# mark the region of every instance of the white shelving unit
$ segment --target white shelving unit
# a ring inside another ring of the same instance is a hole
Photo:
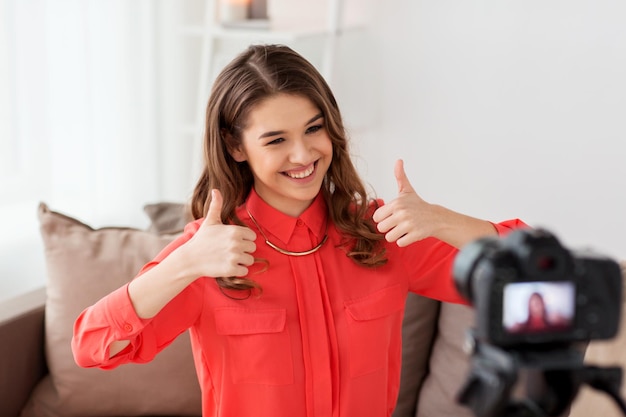
[[[197,85],[196,113],[193,124],[182,127],[182,133],[192,135],[195,141],[194,149],[200,149],[203,132],[204,112],[214,74],[219,44],[234,41],[252,43],[282,43],[290,46],[303,40],[316,39],[319,43],[321,58],[320,71],[328,83],[332,82],[338,39],[341,35],[343,30],[341,23],[344,6],[344,0],[328,0],[328,12],[324,21],[315,24],[303,25],[291,27],[273,27],[271,22],[264,28],[256,28],[253,21],[247,26],[244,20],[241,25],[231,25],[225,26],[219,23],[218,10],[219,2],[225,0],[205,0],[203,24],[198,26],[189,26],[181,28],[182,36],[201,37],[201,53],[199,59],[199,77]],[[192,170],[194,177],[199,170],[200,159],[198,157]]]

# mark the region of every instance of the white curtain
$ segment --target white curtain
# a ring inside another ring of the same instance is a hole
[[[160,199],[161,180],[159,167],[162,161],[162,138],[158,137],[158,98],[155,43],[156,6],[153,0],[0,0],[0,215],[4,222],[0,239],[0,299],[41,284],[45,278],[36,211],[38,202],[44,201],[53,209],[77,217],[93,226],[114,225],[142,226],[148,224],[141,206]]]
[[[151,0],[139,1],[31,0],[13,2],[14,28],[14,77],[17,122],[14,131],[19,161],[18,169],[31,192],[23,196],[45,200],[59,209],[67,209],[99,222],[109,216],[122,219],[143,203],[158,196],[158,141],[156,135],[155,75],[153,6]],[[7,194],[3,199],[13,200]]]

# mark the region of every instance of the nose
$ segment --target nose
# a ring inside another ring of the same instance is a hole
[[[310,163],[314,160],[313,151],[310,145],[306,139],[302,138],[299,138],[295,140],[294,139],[290,154],[290,160],[292,163],[306,165]]]

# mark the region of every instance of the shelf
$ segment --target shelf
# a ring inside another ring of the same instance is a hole
[[[226,39],[235,39],[260,38],[270,40],[293,41],[308,37],[323,35],[331,35],[332,33],[329,29],[322,27],[304,27],[289,29],[266,28],[268,29],[240,26],[217,26],[213,27],[197,26],[190,26],[181,28],[182,33],[189,36],[198,36],[209,35],[215,38]]]

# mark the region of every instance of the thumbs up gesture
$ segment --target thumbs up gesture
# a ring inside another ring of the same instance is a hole
[[[437,223],[435,206],[424,201],[413,188],[404,170],[403,161],[399,160],[395,163],[394,172],[398,187],[398,197],[375,211],[373,219],[377,224],[378,231],[385,234],[386,241],[396,242],[398,246],[403,247],[432,235]]]
[[[248,272],[248,267],[254,263],[253,253],[256,249],[255,240],[257,235],[251,229],[242,226],[223,224],[221,220],[221,215],[223,200],[221,193],[217,190],[212,190],[211,202],[206,216],[199,229],[189,241],[183,246],[186,251],[186,259],[190,268],[195,276],[223,277],[236,276],[246,276]]]

